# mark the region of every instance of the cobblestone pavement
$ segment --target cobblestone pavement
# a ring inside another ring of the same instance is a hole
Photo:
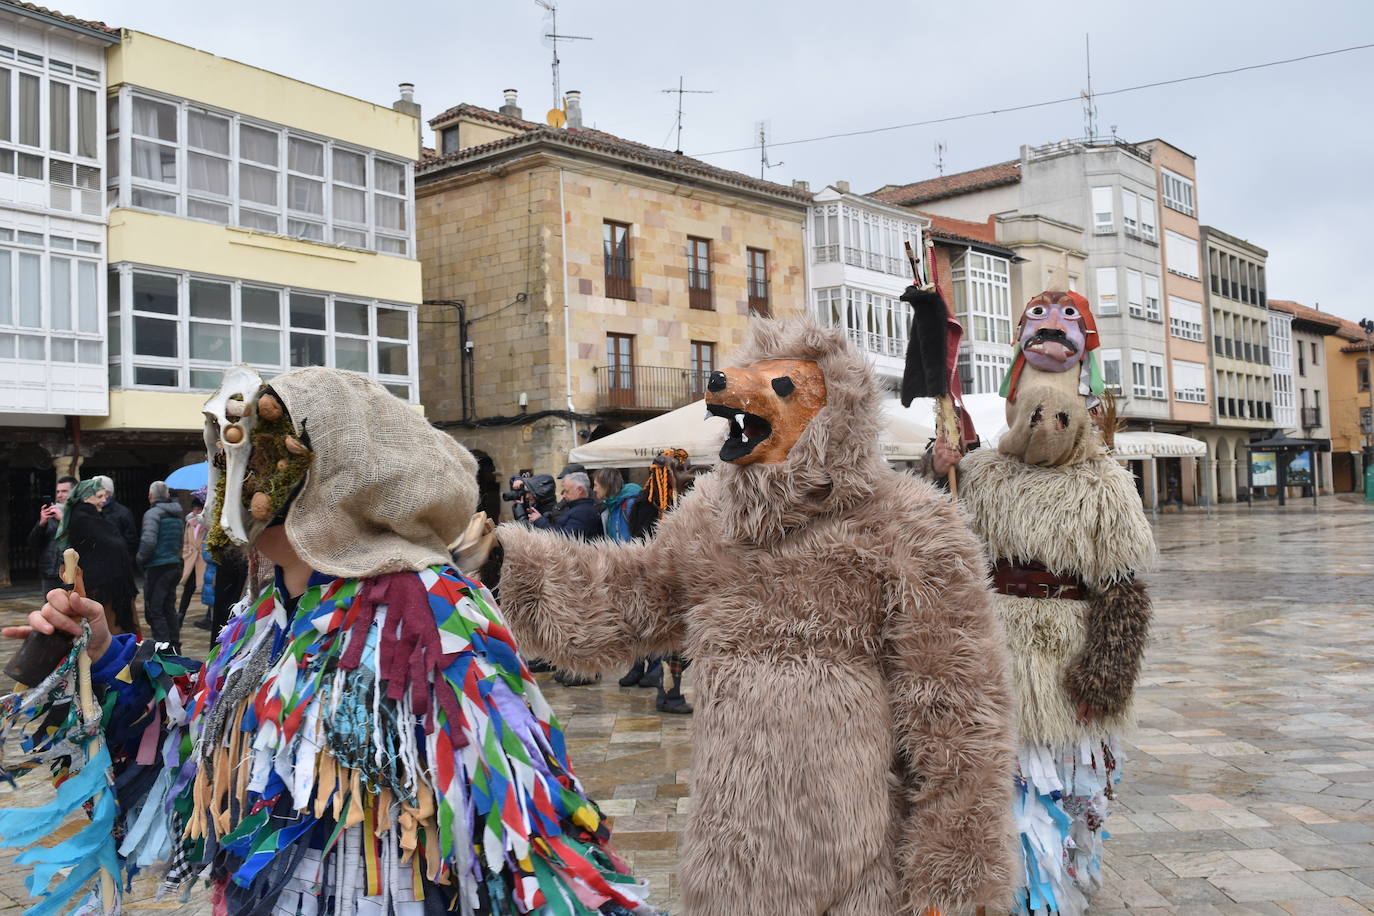
[[[1107,881],[1093,912],[1104,914],[1333,914],[1374,912],[1374,510],[1326,498],[1320,512],[1305,504],[1283,510],[1234,508],[1162,516],[1157,523],[1161,568],[1148,576],[1158,617],[1138,698],[1139,729],[1128,736],[1126,774],[1107,846]],[[546,680],[546,692],[568,730],[573,759],[581,778],[613,819],[616,846],[655,887],[655,902],[675,908],[679,837],[689,805],[688,780],[692,720],[654,713],[652,691],[620,689],[609,671],[603,685],[568,689]],[[186,905],[152,902],[150,881],[139,881],[126,912],[209,913],[201,893]],[[23,868],[0,868],[0,913],[24,906]],[[0,601],[0,621],[12,620],[28,603],[15,599]],[[41,790],[27,789],[14,801],[41,802]]]

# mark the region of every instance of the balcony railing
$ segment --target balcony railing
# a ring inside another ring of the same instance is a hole
[[[899,357],[904,357],[906,347],[905,342],[878,333],[851,328],[846,328],[846,335],[862,350],[879,355]]]
[[[748,306],[750,313],[764,317],[771,317],[771,308],[769,298],[769,284],[767,279],[751,278],[747,281],[748,297]]]
[[[1320,407],[1303,407],[1301,410],[1301,425],[1303,429],[1311,429],[1319,427],[1322,425],[1321,411]]]
[[[598,411],[664,412],[684,406],[703,396],[710,371],[694,372],[688,369],[633,364],[615,366],[598,366],[593,369],[597,386]]]
[[[689,296],[689,305],[691,309],[706,310],[713,310],[711,287],[712,289],[712,272],[708,270],[689,269],[688,274]]]
[[[626,257],[608,257],[605,262],[605,271],[606,296],[610,298],[633,300],[634,296],[632,284],[632,271],[633,259]]]

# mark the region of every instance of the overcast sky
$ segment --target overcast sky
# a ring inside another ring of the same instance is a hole
[[[1158,0],[1152,4],[1115,2],[815,2],[561,0],[559,32],[595,38],[562,46],[562,87],[581,90],[587,124],[670,150],[677,97],[660,92],[685,76],[686,86],[715,92],[685,97],[683,151],[696,154],[754,144],[756,121],[767,120],[773,141],[785,141],[1075,96],[1085,86],[1083,34],[1091,34],[1093,89],[1101,91],[1374,42],[1374,5],[1365,0],[1320,0],[1298,4],[1228,0]],[[1160,136],[1197,157],[1200,219],[1269,250],[1269,292],[1353,319],[1374,315],[1370,294],[1368,229],[1374,196],[1373,48],[1251,72],[1099,99],[1099,130],[1136,141]],[[348,0],[238,0],[230,5],[164,0],[52,0],[65,12],[135,28],[382,104],[394,102],[398,82],[413,81],[427,118],[461,101],[499,108],[503,88],[518,88],[526,117],[539,121],[553,102],[544,12],[531,0],[380,3]],[[1014,158],[1020,146],[1085,135],[1082,106],[1071,103],[929,127],[779,147],[770,152],[772,180],[807,179],[814,189],[844,178],[858,191],[935,176],[935,142],[946,143],[946,173]],[[716,164],[759,175],[756,150],[706,158]]]

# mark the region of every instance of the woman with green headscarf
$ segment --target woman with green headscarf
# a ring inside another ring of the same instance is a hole
[[[101,514],[100,507],[109,495],[99,484],[99,477],[81,481],[72,492],[56,535],[60,549],[73,548],[79,553],[87,596],[104,606],[107,621],[112,633],[135,633],[137,629],[133,606],[137,591],[127,547],[117,528]]]

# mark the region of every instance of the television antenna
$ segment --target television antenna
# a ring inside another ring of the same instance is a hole
[[[943,141],[937,141],[934,145],[934,150],[936,158],[934,164],[939,175],[943,175],[944,165],[944,155],[947,149],[947,144]]]
[[[684,94],[713,94],[715,90],[685,90],[684,85],[684,78],[679,76],[679,86],[675,89],[665,89],[661,92],[677,94],[678,98],[677,104],[676,127],[677,139],[674,154],[683,155],[681,140],[682,127],[683,99]]]
[[[767,135],[770,128],[770,122],[765,120],[756,122],[760,152],[760,179],[764,178],[767,169],[779,167],[786,164],[784,162],[770,162],[767,153]]]
[[[1081,95],[1083,102],[1085,135],[1090,142],[1095,140],[1097,135],[1097,112],[1091,80],[1091,61],[1090,38],[1089,34],[1085,32],[1085,54],[1087,81],[1087,88]]]
[[[563,102],[560,86],[559,72],[560,62],[558,54],[558,42],[563,41],[588,40],[595,40],[587,36],[565,35],[559,33],[557,27],[557,6],[554,0],[535,0],[536,4],[545,10],[549,19],[549,32],[544,35],[545,42],[552,50],[552,76],[553,108],[562,110]]]

